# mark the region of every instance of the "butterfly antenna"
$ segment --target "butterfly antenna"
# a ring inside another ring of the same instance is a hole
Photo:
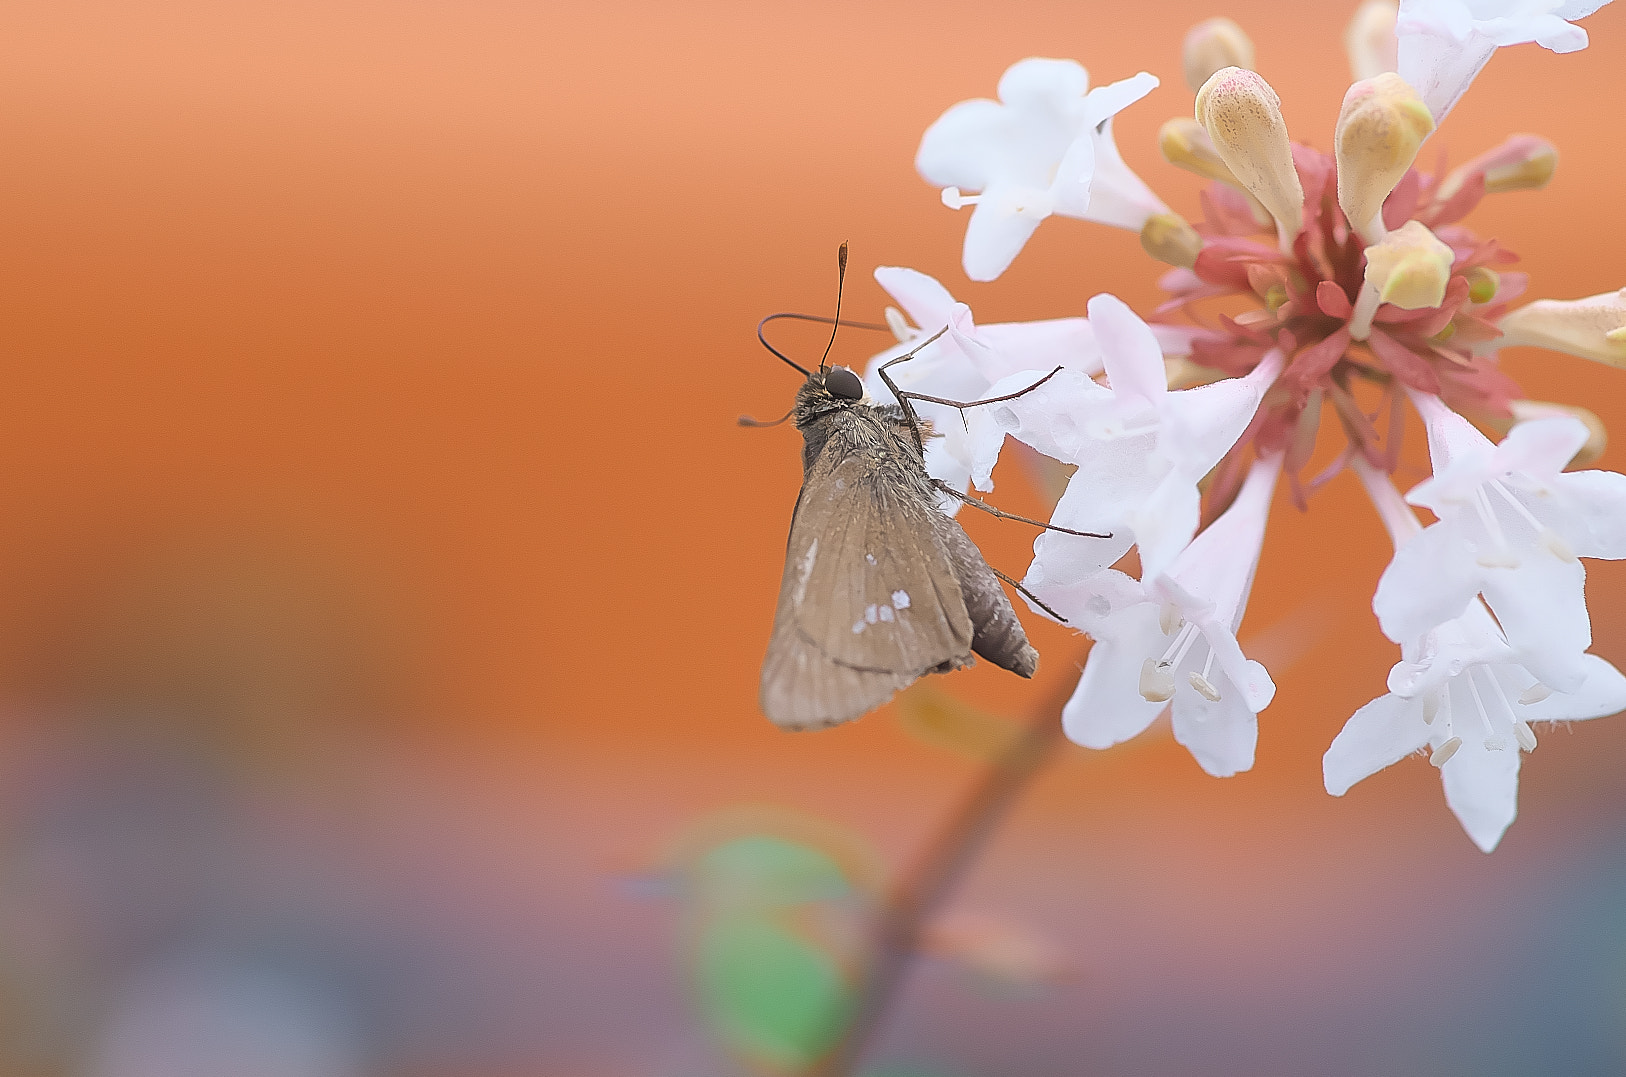
[[[821,373],[827,369],[826,361],[834,342],[840,323],[840,313],[844,286],[844,282],[848,259],[848,244],[845,240],[841,245],[838,252],[838,291],[836,303],[834,323],[831,336],[819,364]]]
[[[784,354],[767,341],[764,334],[764,327],[770,322],[780,318],[791,317],[807,317],[793,314],[775,314],[766,317],[759,323],[757,332],[759,340],[765,348],[784,362],[804,375],[810,377],[811,372]]]

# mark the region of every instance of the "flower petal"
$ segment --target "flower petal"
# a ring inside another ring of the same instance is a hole
[[[962,262],[967,276],[976,281],[992,281],[1005,271],[1042,221],[1051,214],[1050,195],[1042,190],[994,182],[986,189],[973,211],[964,242]]]
[[[1063,728],[1069,738],[1086,747],[1103,749],[1130,739],[1146,729],[1167,704],[1149,701],[1141,696],[1139,686],[1141,667],[1146,655],[1158,649],[1162,635],[1158,628],[1158,610],[1152,603],[1142,603],[1126,611],[1114,629],[1122,634],[1117,638],[1099,640],[1091,650],[1076,691],[1063,709]]]
[[[1188,685],[1179,685],[1173,703],[1173,730],[1176,741],[1188,749],[1204,771],[1216,777],[1228,777],[1250,769],[1254,762],[1258,733],[1257,718],[1237,689],[1222,677],[1218,686],[1220,699],[1214,702],[1204,698]]]
[[[1012,140],[1011,123],[1001,103],[986,99],[974,99],[961,102],[948,109],[925,131],[915,159],[916,170],[928,182],[939,187],[953,186],[972,192],[982,191],[994,178],[992,163],[1000,160],[1002,149]]]
[[[1265,393],[1281,370],[1281,353],[1272,350],[1246,377],[1224,379],[1214,383],[1168,393],[1164,401],[1164,416],[1159,435],[1159,450],[1173,460],[1181,470],[1201,476],[1210,471],[1233,446],[1252,420]]]
[[[1132,76],[1089,91],[1085,99],[1085,114],[1084,123],[1089,127],[1094,128],[1144,97],[1160,85],[1160,79],[1144,71]]]
[[[1615,715],[1626,709],[1626,678],[1611,664],[1599,656],[1588,654],[1583,657],[1585,680],[1579,688],[1567,693],[1556,692],[1535,703],[1515,705],[1517,713],[1527,721],[1573,721]],[[1521,685],[1521,690],[1529,685]]]
[[[946,324],[956,301],[946,288],[933,277],[910,268],[893,266],[880,266],[874,272],[875,279],[900,307],[914,325],[929,335]]]
[[[1089,315],[1103,354],[1105,369],[1121,414],[1126,417],[1144,412],[1149,419],[1158,412],[1167,393],[1167,376],[1162,350],[1150,328],[1121,300],[1109,293],[1102,293],[1090,298],[1088,305]]]
[[[1037,111],[1065,112],[1083,98],[1088,90],[1088,76],[1084,67],[1074,60],[1033,57],[1016,62],[1004,72],[998,84],[997,92],[1001,102],[1008,106]]]
[[[1524,557],[1516,568],[1494,568],[1483,571],[1481,590],[1504,631],[1518,661],[1536,677],[1560,692],[1579,689],[1586,675],[1583,652],[1591,645],[1590,621],[1584,598],[1584,569],[1578,561],[1564,561],[1542,552]]]
[[[1063,154],[1049,188],[1054,212],[1076,218],[1085,218],[1091,204],[1093,179],[1095,174],[1096,159],[1095,140],[1092,132],[1086,129],[1075,138]]]
[[[1422,721],[1422,701],[1404,699],[1392,694],[1386,694],[1361,707],[1346,723],[1323,757],[1324,784],[1330,794],[1341,797],[1356,783],[1368,776],[1395,763],[1428,744],[1429,729]]]
[[[1103,368],[1101,352],[1093,328],[1086,318],[1074,317],[1018,323],[997,323],[978,327],[979,334],[1009,365],[1009,369],[988,370],[989,380],[996,381],[1018,371],[1037,370],[1041,375],[1058,365],[1079,370],[1089,375],[1099,374]]]
[[[1510,744],[1501,750],[1489,750],[1476,738],[1465,738],[1459,750],[1441,768],[1446,801],[1474,843],[1485,853],[1492,852],[1516,815],[1518,776],[1521,754],[1516,745]]]
[[[1590,436],[1585,424],[1573,416],[1565,415],[1525,421],[1515,424],[1493,451],[1492,459],[1497,470],[1504,472],[1523,472],[1545,479],[1555,478],[1586,443]]]
[[[1477,567],[1474,554],[1458,530],[1436,522],[1399,548],[1379,580],[1372,604],[1385,636],[1399,644],[1420,637],[1436,626],[1463,615],[1480,586],[1482,570]]]
[[[1626,559],[1626,475],[1608,471],[1589,470],[1561,475],[1553,483],[1558,495],[1539,513],[1545,523],[1563,536],[1577,556],[1610,559]]]

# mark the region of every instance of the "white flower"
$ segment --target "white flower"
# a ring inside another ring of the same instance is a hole
[[[1054,213],[1140,231],[1147,218],[1168,209],[1123,162],[1113,142],[1110,118],[1157,87],[1158,79],[1146,73],[1089,91],[1086,70],[1074,61],[1033,58],[1018,62],[1004,73],[998,87],[999,101],[974,98],[951,107],[926,131],[916,156],[916,168],[927,181],[944,188],[944,202],[955,208],[974,203],[963,252],[964,271],[974,280],[989,281],[1002,274],[1042,220]]]
[[[1571,22],[1591,14],[1611,0],[1401,0],[1396,29],[1398,40],[1398,74],[1419,91],[1438,123],[1445,117],[1498,47],[1533,42],[1559,53],[1576,51],[1588,45],[1588,33]]]
[[[1582,655],[1591,642],[1589,619],[1583,596],[1584,572],[1578,557],[1626,558],[1626,476],[1604,471],[1561,472],[1589,436],[1584,423],[1567,415],[1520,423],[1495,447],[1468,422],[1434,397],[1414,392],[1412,397],[1427,426],[1434,476],[1410,491],[1406,500],[1429,509],[1440,519],[1400,548],[1379,582],[1373,605],[1386,636],[1398,643],[1413,639],[1458,616],[1482,593],[1497,617],[1517,660],[1548,685],[1563,692],[1577,689],[1586,676]]]
[[[1007,434],[1058,460],[1078,466],[1050,521],[1060,527],[1113,536],[1096,540],[1047,531],[1035,542],[1036,562],[1052,582],[1072,583],[1098,572],[1138,544],[1145,579],[1161,573],[1194,536],[1201,512],[1197,482],[1228,452],[1246,428],[1283,363],[1281,353],[1272,350],[1251,374],[1183,390],[1168,390],[1162,352],[1155,333],[1116,297],[1101,293],[1087,304],[1111,389],[1067,370],[1018,398],[969,412],[974,474],[987,474]],[[1004,378],[989,389],[988,397],[1017,392],[1046,373],[1030,371]]]
[[[976,326],[970,308],[959,302],[934,278],[904,267],[878,267],[874,277],[902,309],[913,326],[889,314],[898,343],[870,360],[865,380],[867,393],[876,400],[892,401],[893,397],[878,374],[881,366],[914,348],[922,340],[946,326],[949,332],[921,349],[916,357],[890,368],[887,372],[900,389],[965,402],[980,399],[994,382],[1016,371],[1063,366],[1092,375],[1102,371],[1100,351],[1088,321],[1081,317]],[[963,492],[972,478],[972,453],[968,423],[977,408],[962,414],[943,405],[915,401],[914,408],[925,419],[931,420],[937,435],[926,443],[927,472]],[[940,506],[952,516],[963,503],[944,494]]]
[[[1141,733],[1172,700],[1173,735],[1208,773],[1224,778],[1252,767],[1257,736],[1257,713],[1271,702],[1275,689],[1263,665],[1245,658],[1236,637],[1256,569],[1271,499],[1283,459],[1279,456],[1255,462],[1232,507],[1192,541],[1166,573],[1144,586],[1114,569],[1070,585],[1049,580],[1037,561],[1024,582],[1041,598],[1096,639],[1076,692],[1063,710],[1063,727],[1072,740],[1090,748],[1105,748]]]
[[[1324,782],[1329,793],[1339,797],[1360,780],[1427,746],[1433,763],[1440,768],[1447,802],[1473,841],[1488,854],[1515,816],[1520,750],[1535,750],[1534,722],[1579,720],[1615,713],[1626,707],[1626,679],[1612,665],[1594,655],[1578,654],[1580,675],[1570,692],[1554,692],[1520,662],[1484,604],[1475,597],[1464,613],[1405,643],[1402,660],[1389,673],[1389,693],[1365,705],[1353,715],[1323,757]],[[1399,551],[1408,548],[1420,528],[1388,480],[1358,459],[1352,461],[1390,530]]]
[[[904,311],[906,322],[893,310],[888,317],[899,342],[870,360],[865,380],[867,393],[878,401],[894,399],[879,375],[879,367],[910,350],[920,341],[947,325],[948,333],[922,348],[916,357],[890,368],[888,374],[900,389],[963,402],[986,398],[993,384],[1018,372],[1032,372],[1018,389],[1060,366],[1092,378],[1104,370],[1101,349],[1089,320],[1078,317],[1015,323],[975,324],[970,307],[958,302],[938,280],[914,270],[900,267],[878,267],[874,277]],[[983,492],[994,489],[990,472],[1004,434],[988,426],[983,409],[969,409],[962,413],[946,406],[916,401],[913,406],[922,417],[932,421],[937,436],[926,443],[927,472],[964,492],[971,481]],[[1205,330],[1175,324],[1152,327],[1163,355],[1182,355],[1190,353],[1192,339]],[[974,460],[973,429],[995,440],[994,453]],[[942,507],[952,515],[962,503],[945,495]]]

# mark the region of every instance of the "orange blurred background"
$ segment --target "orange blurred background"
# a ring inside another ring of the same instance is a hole
[[[1076,57],[1100,83],[1150,69],[1164,85],[1114,124],[1123,156],[1175,210],[1195,217],[1197,182],[1160,161],[1155,130],[1192,106],[1178,67],[1181,36],[1199,18],[1227,13],[1247,28],[1296,138],[1327,150],[1346,79],[1343,4],[873,3],[632,5],[484,0],[58,3],[0,11],[0,657],[13,774],[1,934],[13,937],[8,1052],[17,1073],[91,1073],[142,955],[238,899],[165,906],[164,930],[92,947],[71,915],[46,932],[34,910],[53,907],[47,820],[60,789],[94,801],[131,758],[118,745],[180,744],[206,763],[210,803],[278,849],[232,879],[316,879],[346,896],[308,922],[388,921],[393,955],[360,978],[396,991],[359,1050],[367,1073],[692,1073],[707,1065],[683,1006],[670,909],[620,895],[614,878],[650,865],[689,819],[740,802],[770,802],[844,822],[901,865],[924,844],[975,768],[918,744],[882,714],[818,735],[777,732],[754,706],[801,454],[795,432],[740,430],[737,415],[778,416],[798,381],[751,339],[761,315],[831,307],[837,243],[853,245],[847,311],[873,320],[886,302],[868,270],[902,263],[939,277],[986,322],[1078,315],[1100,290],[1150,311],[1158,273],[1133,235],[1066,219],[1047,224],[999,282],[972,285],[958,269],[963,226],[911,167],[920,132],[950,103],[991,93],[1006,65],[1029,54]],[[1333,800],[1321,790],[1320,753],[1397,660],[1369,609],[1389,544],[1350,475],[1298,511],[1279,497],[1244,632],[1278,680],[1253,772],[1218,782],[1161,732],[1103,754],[1071,748],[1042,776],[955,901],[1034,923],[1081,967],[1080,982],[1030,1001],[976,998],[930,967],[910,987],[875,1057],[939,1061],[962,1073],[1619,1072],[1626,1064],[1624,723],[1612,718],[1546,737],[1524,770],[1520,818],[1491,858],[1476,852],[1443,804],[1436,772],[1412,760]],[[1588,51],[1503,50],[1433,140],[1460,161],[1524,130],[1556,142],[1562,163],[1548,190],[1490,197],[1466,223],[1520,253],[1534,296],[1575,298],[1621,287],[1625,5],[1588,18]],[[945,683],[981,707],[1024,716],[1075,675],[1083,641],[1027,617],[1045,662],[1033,685],[983,667]],[[1535,398],[1582,402],[1626,430],[1622,373],[1545,353],[1507,352],[1506,365]],[[1595,652],[1626,663],[1626,568],[1591,564]],[[973,518],[965,523],[994,564],[1019,574],[1033,534],[1026,527]],[[1019,512],[1042,507],[1010,463],[996,499]],[[879,345],[856,332],[835,347],[854,366]],[[781,338],[810,354],[819,337],[786,327]]]

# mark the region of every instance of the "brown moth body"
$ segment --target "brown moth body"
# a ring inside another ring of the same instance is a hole
[[[797,395],[792,415],[804,438],[804,482],[793,516],[773,631],[761,678],[760,703],[765,715],[784,728],[809,729],[840,724],[870,711],[925,674],[946,672],[973,664],[973,653],[1024,677],[1031,677],[1039,660],[994,573],[959,524],[939,509],[938,497],[904,409],[867,400],[857,375],[843,367],[811,371]]]

